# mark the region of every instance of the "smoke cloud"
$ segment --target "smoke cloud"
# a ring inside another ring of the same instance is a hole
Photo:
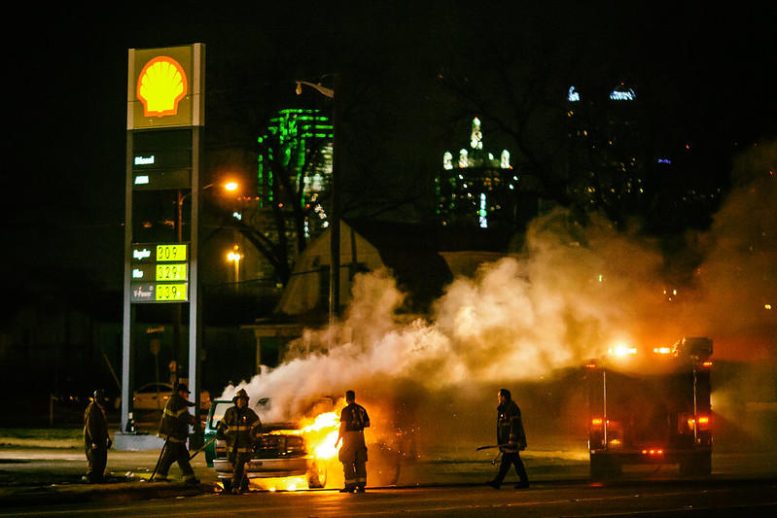
[[[270,396],[273,404],[264,419],[283,420],[297,416],[323,395],[340,395],[351,387],[370,401],[398,399],[420,405],[423,400],[450,421],[458,411],[444,403],[455,397],[460,409],[470,403],[477,405],[475,426],[492,431],[481,419],[493,419],[495,386],[545,381],[604,353],[616,341],[623,340],[651,346],[670,345],[683,336],[711,336],[715,342],[715,357],[775,358],[777,347],[775,316],[777,309],[777,242],[775,142],[757,146],[737,162],[732,190],[707,232],[687,235],[687,243],[701,259],[683,284],[667,280],[667,258],[656,241],[641,236],[638,228],[617,232],[605,218],[592,215],[589,223],[581,227],[561,209],[534,220],[528,229],[525,250],[482,266],[474,277],[458,277],[449,285],[428,318],[409,318],[399,312],[405,296],[385,269],[355,276],[352,303],[340,325],[322,330],[308,330],[291,348],[286,360],[275,369],[264,368],[255,378],[225,388],[221,398],[230,399],[238,388],[245,388],[253,399]],[[392,411],[385,405],[373,410],[392,420]],[[560,412],[568,412],[572,403],[559,403]],[[747,337],[748,345],[736,337]]]
[[[732,176],[733,187],[725,202],[715,216],[710,231],[698,236],[698,246],[705,259],[695,273],[694,283],[682,311],[682,321],[689,325],[695,325],[716,339],[716,357],[740,360],[777,360],[777,206],[777,141],[761,143],[739,156],[734,165]]]

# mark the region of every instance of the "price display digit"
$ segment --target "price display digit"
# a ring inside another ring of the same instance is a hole
[[[155,279],[159,281],[178,281],[187,280],[188,276],[188,272],[187,263],[163,263],[156,265],[156,274]]]
[[[184,301],[188,300],[188,292],[187,294],[188,283],[158,283],[156,286],[156,301]]]
[[[187,244],[169,244],[167,245],[156,245],[156,261],[159,262],[187,261]]]

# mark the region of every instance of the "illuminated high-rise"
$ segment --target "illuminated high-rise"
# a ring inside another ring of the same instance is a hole
[[[602,209],[620,214],[624,207],[636,208],[644,202],[647,185],[646,150],[642,128],[637,116],[638,100],[635,89],[621,83],[611,90],[607,96],[578,91],[575,86],[570,86],[567,95],[567,131],[569,147],[569,193],[572,198],[589,209]]]
[[[536,213],[536,196],[526,196],[527,191],[524,185],[524,178],[513,168],[509,151],[504,149],[496,155],[484,148],[483,132],[480,121],[476,116],[472,121],[468,146],[462,148],[455,154],[447,150],[443,156],[443,166],[435,184],[437,200],[437,213],[440,224],[446,227],[454,227],[507,230],[519,229],[529,217]]]
[[[328,227],[328,216],[331,206],[330,194],[333,165],[333,126],[331,120],[317,109],[282,109],[270,121],[266,133],[258,138],[261,149],[258,157],[257,178],[260,208],[267,208],[275,204],[291,205],[298,202],[305,214],[305,238],[315,237]],[[274,177],[279,173],[285,175],[283,179]],[[288,199],[296,195],[299,199]],[[288,187],[284,187],[284,182],[288,182]],[[296,192],[288,193],[289,188]]]

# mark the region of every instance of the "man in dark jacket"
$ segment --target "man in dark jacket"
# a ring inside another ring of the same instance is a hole
[[[240,389],[233,398],[234,406],[227,409],[224,416],[217,429],[217,437],[227,441],[228,457],[233,466],[233,474],[231,488],[231,494],[240,494],[244,489],[244,477],[246,464],[250,461],[253,447],[261,432],[262,426],[261,420],[253,410],[248,407],[249,397],[245,389]],[[229,489],[225,487],[225,493]]]
[[[187,446],[187,441],[189,434],[189,425],[196,425],[196,419],[187,409],[195,404],[186,400],[190,392],[185,384],[179,383],[164,409],[160,425],[159,436],[165,440],[157,472],[153,477],[153,481],[166,481],[169,469],[173,462],[177,462],[181,470],[184,482],[194,484],[200,483],[195,476],[189,460],[190,455]]]
[[[336,442],[335,447],[342,441],[343,444],[339,451],[339,460],[343,464],[344,474],[344,488],[339,491],[351,493],[355,491],[361,493],[365,491],[367,473],[366,472],[367,449],[364,437],[363,429],[370,426],[370,421],[366,409],[355,402],[355,394],[354,390],[348,390],[345,395],[347,405],[342,409],[340,417],[340,426],[338,438]]]
[[[510,390],[503,388],[498,391],[497,424],[497,441],[502,457],[498,474],[494,480],[486,483],[495,489],[499,489],[512,464],[520,480],[514,488],[524,488],[529,487],[529,480],[519,452],[525,449],[527,445],[525,433],[522,422],[521,412],[517,404],[512,400]]]
[[[111,447],[112,442],[109,436],[105,410],[103,406],[104,395],[102,389],[96,389],[93,394],[92,400],[86,408],[84,414],[84,427],[83,431],[88,470],[84,478],[90,483],[97,483],[104,482],[104,474],[107,463],[107,450]]]

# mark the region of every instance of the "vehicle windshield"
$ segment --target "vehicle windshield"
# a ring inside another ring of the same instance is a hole
[[[216,428],[218,422],[222,420],[225,413],[227,409],[234,405],[231,401],[214,401],[213,411],[209,422],[207,427],[214,429]]]

